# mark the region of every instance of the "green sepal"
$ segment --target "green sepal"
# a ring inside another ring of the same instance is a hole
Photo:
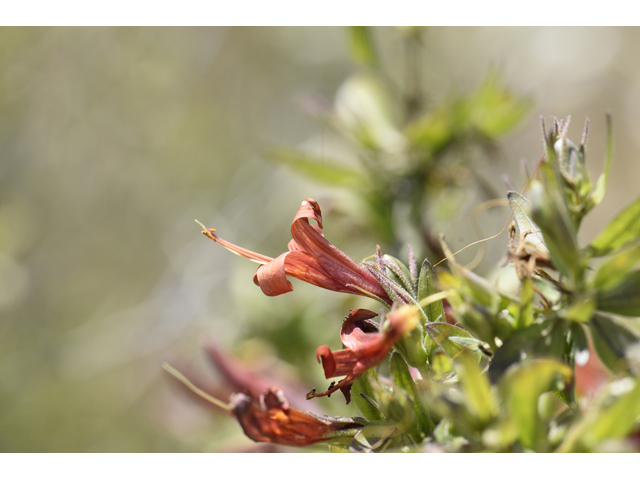
[[[411,295],[415,297],[416,293],[415,288],[411,279],[411,274],[409,268],[402,262],[396,258],[390,255],[385,254],[383,258],[391,263],[391,267],[387,266],[394,274],[398,281]]]

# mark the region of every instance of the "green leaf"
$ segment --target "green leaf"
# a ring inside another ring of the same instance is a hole
[[[351,26],[349,29],[349,41],[351,57],[359,64],[375,68],[378,63],[376,54],[372,39],[370,28],[365,26]]]
[[[531,325],[534,320],[533,312],[534,288],[532,280],[527,276],[522,282],[522,286],[519,313],[517,323],[517,329],[525,328]]]
[[[640,271],[634,271],[621,280],[617,286],[611,289],[604,291],[597,292],[597,308],[609,312],[627,316],[640,316]]]
[[[568,305],[559,312],[559,316],[572,322],[585,323],[590,320],[596,307],[595,300],[590,294],[585,294],[583,295],[573,297]]]
[[[596,289],[603,290],[611,289],[619,285],[625,278],[627,274],[637,263],[640,259],[640,239],[637,239],[627,246],[628,247],[609,257],[606,261],[601,264],[597,270],[593,281],[593,285]]]
[[[374,371],[370,369],[353,383],[351,393],[354,400],[358,408],[367,419],[371,421],[383,419],[383,416],[379,409],[373,405],[360,394],[362,393],[375,402],[377,401],[377,395],[372,383],[378,383],[377,377]]]
[[[428,414],[428,407],[423,400],[423,395],[419,391],[406,363],[398,353],[392,353],[390,360],[390,369],[394,383],[406,391],[413,401],[415,410],[417,434],[422,438],[433,430],[434,426],[432,421]]]
[[[594,190],[591,197],[594,206],[599,204],[603,200],[606,190],[610,170],[613,156],[613,138],[611,117],[608,113],[606,117],[607,123],[607,147],[605,161],[604,171],[598,179]]]
[[[640,197],[626,207],[614,217],[605,228],[592,243],[590,247],[590,252],[592,256],[602,256],[614,250],[624,246],[640,237]]]
[[[599,358],[605,366],[614,371],[626,370],[627,364],[625,357],[628,348],[640,340],[636,334],[619,320],[614,317],[606,315],[600,312],[596,312],[590,322],[594,347]]]
[[[593,421],[587,434],[590,440],[599,441],[612,438],[624,438],[633,432],[634,427],[637,423],[640,412],[640,383],[636,379],[635,386],[627,393],[622,395],[614,402],[603,409],[600,413]],[[634,381],[626,378],[627,383]]]
[[[470,412],[484,424],[496,416],[498,412],[497,404],[487,377],[481,373],[478,363],[468,356],[459,356],[454,363],[454,367],[459,379],[466,398],[466,403]]]
[[[412,367],[423,368],[427,364],[428,358],[428,354],[425,348],[424,341],[424,332],[422,324],[419,324],[409,332],[405,333],[395,344],[394,347]],[[422,312],[418,306],[418,312]]]
[[[606,386],[597,398],[598,402],[597,408],[591,408],[580,422],[574,424],[559,447],[558,452],[599,452],[599,444],[605,440],[622,439],[626,438],[637,429],[640,412],[640,382],[627,377]]]
[[[268,154],[268,157],[276,162],[286,166],[295,172],[307,178],[316,182],[332,186],[337,186],[347,188],[362,188],[367,185],[367,178],[363,174],[356,170],[342,165],[336,161],[331,161],[291,148],[280,147],[272,149]]]
[[[465,352],[468,352],[478,360],[483,356],[477,347],[482,343],[482,342],[471,335],[470,333],[463,329],[446,323],[433,322],[425,324],[425,329],[432,340],[448,357],[454,359]],[[469,339],[472,341],[467,344],[458,338]]]
[[[545,244],[549,251],[552,262],[560,272],[571,280],[574,287],[581,282],[584,270],[582,264],[578,246],[576,230],[572,222],[567,206],[562,197],[562,191],[553,167],[545,162],[539,167],[546,183],[534,182],[531,186],[530,195],[532,206],[532,217],[543,233]]]
[[[438,292],[435,274],[434,270],[429,261],[425,258],[420,271],[418,285],[418,301]],[[442,301],[436,301],[423,308],[430,322],[445,321],[445,315],[443,303]]]
[[[489,377],[492,383],[497,383],[509,367],[525,359],[530,359],[539,356],[553,356],[559,359],[564,358],[566,342],[565,338],[567,324],[556,318],[550,318],[541,323],[536,323],[527,328],[515,332],[496,350],[489,367]]]
[[[563,383],[568,383],[572,376],[572,369],[567,365],[557,360],[543,358],[519,364],[508,371],[500,382],[499,390],[505,401],[508,411],[516,426],[520,442],[524,447],[538,451],[546,450],[545,429],[541,423],[538,408],[538,399],[542,393],[556,389],[558,379],[562,379]]]

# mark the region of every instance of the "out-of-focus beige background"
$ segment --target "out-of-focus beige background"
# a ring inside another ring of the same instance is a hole
[[[336,342],[341,314],[334,306],[355,308],[355,301],[296,282],[294,293],[267,300],[250,281],[256,266],[230,254],[202,236],[194,218],[218,229],[225,238],[274,257],[283,252],[289,237],[289,225],[301,200],[311,196],[330,208],[334,191],[305,181],[265,159],[264,151],[272,144],[298,145],[322,141],[326,129],[303,110],[304,98],[315,93],[332,100],[341,83],[356,69],[348,57],[346,31],[340,28],[1,28],[0,33],[0,451],[223,451],[249,447],[238,426],[190,399],[172,386],[160,366],[165,359],[208,372],[199,343],[209,337],[246,358],[260,351],[309,369],[313,382],[324,382],[312,353],[320,342]],[[612,110],[616,152],[607,197],[587,220],[580,239],[586,243],[608,217],[638,195],[640,174],[640,30],[631,28],[430,28],[424,32],[423,81],[428,101],[434,104],[452,91],[472,91],[492,68],[498,68],[512,92],[535,99],[533,113],[502,145],[501,159],[486,174],[501,190],[500,174],[518,177],[521,157],[533,165],[543,153],[538,116],[573,117],[570,135],[578,143],[586,115],[591,121],[588,151],[592,174],[598,176],[604,159],[604,111]],[[326,237],[358,260],[373,252],[377,240],[365,238],[345,219],[325,215]],[[401,48],[395,28],[372,30],[384,64],[392,76],[401,76]],[[476,239],[470,227],[462,242]]]

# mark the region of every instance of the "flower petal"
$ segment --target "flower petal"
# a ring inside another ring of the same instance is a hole
[[[383,299],[388,300],[388,296],[377,280],[361,266],[324,238],[320,230],[322,226],[322,219],[319,205],[312,199],[306,199],[302,204],[292,223],[291,232],[296,248],[309,254],[336,283],[342,286],[340,292],[362,295],[364,294],[354,286],[359,287]],[[318,228],[310,224],[309,219],[318,221]]]
[[[293,286],[286,277],[285,262],[287,256],[292,252],[285,252],[275,259],[259,267],[253,279],[254,283],[260,287],[265,295],[270,296],[277,296],[289,292],[293,290]]]

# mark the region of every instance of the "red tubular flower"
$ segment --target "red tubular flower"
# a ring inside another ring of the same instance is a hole
[[[378,281],[365,269],[325,239],[322,233],[322,219],[320,207],[314,199],[306,199],[302,203],[291,225],[292,240],[288,244],[289,251],[274,259],[239,247],[222,239],[215,234],[216,229],[208,229],[202,233],[231,251],[237,254],[261,264],[254,276],[254,283],[259,286],[266,295],[275,296],[292,291],[293,287],[287,277],[292,277],[323,288],[339,292],[368,296],[366,292],[379,298],[391,306],[392,301]],[[317,226],[309,223],[309,219],[316,220]]]
[[[345,378],[322,393],[317,394],[313,390],[307,398],[329,395],[340,389],[349,404],[351,396],[350,392],[352,384],[356,380],[369,369],[381,363],[388,354],[396,341],[405,333],[415,328],[418,322],[417,315],[411,306],[406,306],[392,312],[389,317],[390,322],[388,328],[382,332],[378,332],[377,326],[370,319],[378,315],[373,312],[365,309],[359,309],[352,311],[343,324],[341,331],[341,339],[347,349],[332,351],[325,344],[317,348],[316,355],[317,360],[321,362],[327,379],[344,375]]]
[[[231,397],[231,411],[238,421],[248,437],[257,442],[269,442],[283,445],[298,446],[302,447],[333,439],[341,436],[338,432],[363,427],[367,423],[364,419],[356,418],[331,418],[302,411],[291,407],[282,390],[278,386],[267,390],[260,397],[259,405],[247,395],[237,394]],[[353,433],[344,432],[345,439],[352,440]]]

